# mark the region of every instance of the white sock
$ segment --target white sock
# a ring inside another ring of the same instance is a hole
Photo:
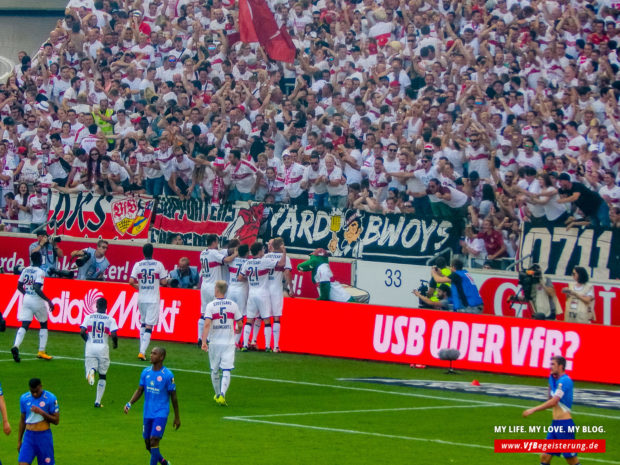
[[[211,370],[211,379],[215,394],[218,396],[220,395],[220,381],[219,370]]]
[[[26,333],[26,329],[22,327],[20,327],[17,332],[16,335],[15,339],[14,346],[15,347],[19,348],[23,341]]]
[[[231,376],[230,370],[223,370],[222,372],[221,387],[221,395],[225,397],[227,390],[228,389],[230,384]]]
[[[99,379],[97,386],[96,395],[96,400],[95,402],[100,404],[104,393],[105,391],[106,384],[106,380]]]
[[[245,324],[243,330],[243,347],[248,347],[248,343],[249,341],[252,328],[252,325],[248,324]]]
[[[237,345],[238,346],[241,339],[241,332],[237,333],[236,331],[235,336],[235,345]]]
[[[203,317],[201,316],[198,321],[198,340],[202,340],[202,336],[204,328],[204,324],[205,322]]]
[[[145,330],[144,334],[141,339],[140,348],[140,353],[142,354],[146,354],[150,341],[151,337],[151,331],[149,331]]]
[[[48,338],[48,329],[41,328],[39,332],[39,351],[44,352],[45,352]]]
[[[144,340],[145,327],[141,325],[140,328],[139,346],[140,348],[139,353],[144,353],[142,352],[143,338]]]
[[[269,349],[271,346],[271,342],[272,328],[270,323],[266,323],[264,327],[265,345],[266,349]]]
[[[252,335],[252,339],[251,343],[254,344],[256,343],[262,320],[261,320],[257,318],[254,321]]]
[[[280,328],[280,322],[274,322],[272,332],[273,330],[273,348],[275,349],[279,349]]]

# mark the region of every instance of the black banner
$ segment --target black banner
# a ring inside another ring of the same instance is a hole
[[[375,261],[424,264],[428,258],[449,247],[456,247],[459,239],[450,222],[427,218],[421,219],[413,215],[395,214],[386,215],[354,210],[322,210],[309,207],[293,207],[285,205],[265,209],[268,217],[261,228],[261,234],[266,238],[280,236],[284,239],[288,253],[306,254],[320,247],[330,251],[334,257],[352,258]]]
[[[573,268],[578,265],[586,268],[593,279],[620,279],[620,233],[618,229],[598,228],[535,227],[525,222],[522,238],[521,257],[531,256],[524,263],[539,263],[544,273],[559,275],[571,275]]]

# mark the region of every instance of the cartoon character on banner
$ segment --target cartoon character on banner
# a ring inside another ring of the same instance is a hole
[[[223,236],[229,239],[238,238],[242,244],[251,244],[255,242],[257,238],[263,216],[264,208],[263,204],[256,204],[258,205],[253,205],[248,208],[241,208],[235,216],[235,218],[224,231]]]
[[[362,213],[357,210],[347,210],[344,215],[344,227],[342,224],[343,215],[340,214],[332,216],[330,229],[332,232],[332,237],[328,244],[328,248],[332,256],[341,256],[355,258],[361,258],[363,251],[363,245],[360,239],[364,229],[362,225]]]

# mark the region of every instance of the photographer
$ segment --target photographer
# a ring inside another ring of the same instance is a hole
[[[109,246],[108,242],[104,240],[98,240],[96,249],[90,248],[75,250],[71,252],[71,258],[74,259],[78,269],[77,279],[84,280],[104,280],[104,274],[110,264],[105,255]]]
[[[483,309],[483,302],[477,287],[474,283],[473,279],[466,270],[463,269],[463,262],[459,259],[453,259],[451,267],[452,273],[447,277],[443,275],[436,266],[432,270],[433,279],[438,283],[450,283],[451,287],[451,299],[454,311],[469,313],[482,313]]]
[[[587,270],[582,267],[575,267],[572,274],[574,282],[570,283],[567,288],[561,290],[566,296],[565,321],[569,322],[584,323],[590,323],[595,320],[594,305],[595,296],[593,286],[588,283],[589,279]]]
[[[557,297],[550,278],[544,277],[538,264],[534,264],[528,269],[519,273],[519,288],[514,296],[509,301],[531,306],[532,313],[532,317],[536,319],[543,319],[554,320],[557,314],[561,314],[562,310],[557,301]]]
[[[41,253],[42,261],[40,268],[46,273],[46,276],[52,276],[57,271],[58,265],[58,258],[64,257],[64,254],[58,245],[62,238],[55,236],[50,236],[45,232],[39,232],[37,235],[37,241],[33,243],[29,246],[29,256],[37,252]]]
[[[429,298],[424,295],[417,289],[411,292],[420,300],[420,302],[425,304],[428,308],[440,310],[452,310],[452,305],[450,301],[451,292],[450,290],[450,286],[446,284],[442,284],[437,287],[435,295],[431,298]]]
[[[170,286],[187,289],[194,289],[198,287],[199,281],[199,275],[196,267],[190,266],[190,260],[186,257],[182,257],[179,261],[178,267],[170,272]],[[176,286],[174,285],[173,281],[176,281]]]

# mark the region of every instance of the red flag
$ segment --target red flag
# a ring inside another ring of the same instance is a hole
[[[278,29],[277,23],[265,0],[240,0],[239,5],[239,26],[241,41],[246,42],[259,42],[272,60],[294,63],[296,49],[289,34],[284,25]]]

